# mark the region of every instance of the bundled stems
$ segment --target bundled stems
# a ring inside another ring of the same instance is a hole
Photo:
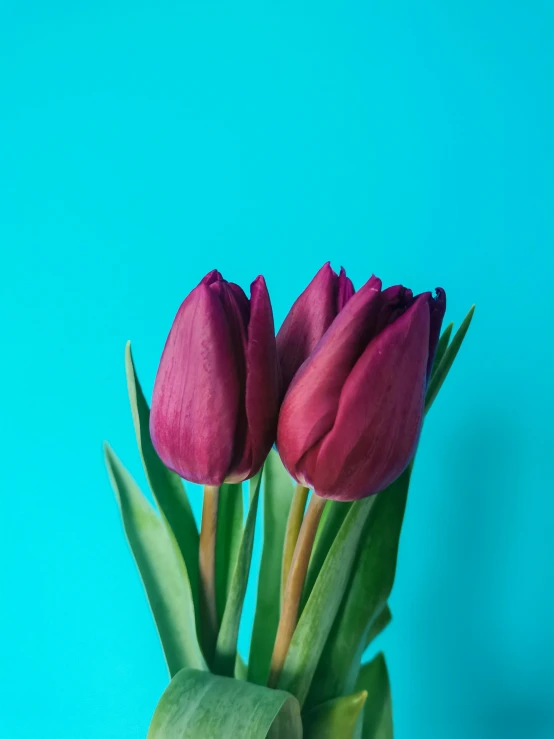
[[[215,570],[216,552],[216,539],[219,493],[220,487],[205,485],[204,490],[203,506],[199,548],[199,567],[202,615],[203,640],[208,660],[212,657],[218,630],[218,621],[216,603]]]
[[[306,574],[319,522],[325,506],[326,500],[314,494],[311,499],[304,519],[302,523],[294,551],[285,590],[278,629],[271,662],[269,679],[268,683],[269,687],[276,687],[283,668],[292,637],[297,623],[299,607]]]
[[[309,491],[310,490],[299,483],[296,487],[287,521],[283,552],[282,568],[281,575],[281,609],[283,604],[286,586],[297,541],[302,523]]]

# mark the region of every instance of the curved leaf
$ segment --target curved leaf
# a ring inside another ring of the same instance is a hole
[[[372,661],[362,666],[356,685],[356,689],[367,691],[368,696],[363,715],[363,722],[362,739],[393,739],[392,703],[388,673],[383,653],[379,653]]]
[[[425,405],[425,412],[429,410],[450,370],[465,337],[469,328],[476,306],[472,306],[460,326],[450,343],[445,350],[442,359],[438,365],[435,363],[427,391]]]
[[[390,594],[394,580],[399,540],[407,497],[412,465],[388,488],[376,496],[376,501],[365,527],[354,573],[324,649],[310,691],[308,705],[317,705],[336,696],[348,694],[353,690],[362,654],[366,646],[368,634],[374,621],[383,609]]]
[[[352,505],[329,551],[294,633],[279,682],[278,687],[295,695],[302,706],[306,697],[319,660],[348,583],[351,570],[363,529],[371,509],[377,496],[371,496]]]
[[[214,660],[214,672],[231,677],[234,673],[237,653],[237,644],[240,621],[247,587],[251,563],[255,527],[258,505],[261,476],[257,476],[257,484],[250,505],[235,568],[233,573],[223,617],[218,635]]]
[[[448,346],[454,325],[454,323],[452,322],[446,326],[440,337],[435,354],[433,362],[432,370],[432,374],[436,371],[439,366],[441,361]]]
[[[265,686],[269,675],[269,667],[280,615],[280,594],[277,585],[280,581],[284,540],[289,512],[294,492],[294,485],[292,479],[284,467],[277,452],[271,449],[263,469],[263,506],[264,534],[258,586],[256,608],[251,641],[248,671],[248,681]]]
[[[388,626],[392,619],[392,614],[388,605],[386,604],[374,618],[371,623],[367,636],[365,644],[366,649],[376,637]]]
[[[158,456],[152,444],[149,429],[150,410],[136,373],[131,348],[131,343],[127,342],[125,352],[125,361],[127,384],[135,432],[140,454],[148,482],[157,505],[167,526],[171,529],[184,561],[189,578],[194,604],[197,627],[199,626],[199,567],[198,562],[199,536],[197,527],[187,495],[180,477],[165,466]]]
[[[142,494],[131,476],[121,463],[109,445],[105,443],[105,459],[110,479],[119,504],[126,535],[141,577],[158,631],[170,674],[174,675],[184,667],[207,669],[197,639],[192,595],[186,569],[181,558],[176,556],[175,549],[170,540],[171,535]]]
[[[237,484],[223,484],[220,489],[219,498],[217,520],[216,547],[216,601],[219,622],[222,619],[232,576],[235,569],[242,536],[243,518],[243,506],[242,483]]]
[[[308,711],[304,717],[304,739],[345,739],[353,739],[357,724],[367,698],[367,692],[363,690],[353,695],[337,698],[322,704]]]
[[[153,717],[147,739],[266,739],[302,739],[302,728],[299,705],[294,697],[284,692],[273,690],[249,683],[185,668],[175,676],[161,698]]]

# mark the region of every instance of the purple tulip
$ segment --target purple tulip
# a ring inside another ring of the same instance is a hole
[[[150,423],[152,441],[162,461],[186,480],[207,485],[221,485],[224,481],[237,482],[250,478],[260,469],[275,439],[278,410],[278,367],[272,309],[264,278],[260,276],[252,283],[250,301],[239,286],[224,280],[216,270],[208,274],[183,302],[172,325],[160,363],[154,387]]]
[[[284,321],[277,335],[277,348],[281,372],[283,394],[301,365],[310,354],[338,314],[354,293],[354,288],[343,267],[338,276],[327,262],[318,272],[308,286],[295,302]]]
[[[356,500],[381,491],[397,478],[407,466],[415,452],[423,420],[425,393],[446,304],[445,291],[437,288],[437,298],[426,292],[414,297],[411,291],[401,286],[381,290],[381,281],[373,276],[342,308],[290,383],[279,415],[277,444],[282,460],[293,477],[325,498],[347,501]],[[302,331],[297,326],[296,334],[302,337]],[[295,322],[289,315],[286,321]]]

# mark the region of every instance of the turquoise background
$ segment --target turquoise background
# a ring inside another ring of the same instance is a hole
[[[395,621],[378,643],[388,653],[398,739],[554,738],[554,505],[552,478],[552,284],[554,127],[554,6],[549,1],[469,0],[406,2],[192,2],[5,3],[0,7],[0,288],[2,520],[0,543],[0,737],[8,739],[141,739],[167,678],[155,631],[121,528],[102,461],[101,442],[107,437],[144,486],[126,396],[123,363],[124,342],[132,338],[137,365],[149,396],[170,321],[187,292],[213,266],[245,287],[260,272],[266,275],[279,324],[293,300],[325,260],[345,266],[358,286],[374,271],[388,284],[401,281],[419,291],[442,284],[448,292],[448,318],[459,322],[472,302],[478,306],[466,344],[426,425],[401,543],[398,577],[391,601]],[[252,619],[252,591],[245,616]]]

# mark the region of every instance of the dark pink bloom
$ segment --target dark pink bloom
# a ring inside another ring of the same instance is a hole
[[[430,292],[414,297],[410,290],[398,285],[382,291],[380,280],[373,276],[342,308],[291,381],[279,415],[277,446],[284,464],[295,479],[313,489],[322,497],[348,501],[359,499],[383,490],[401,474],[414,454],[422,425],[426,386],[446,306],[445,293],[439,288],[435,299]]]
[[[281,373],[283,394],[299,368],[315,347],[340,311],[354,293],[354,286],[342,267],[338,276],[328,262],[321,268],[307,287],[294,303],[277,334],[277,347]]]
[[[208,274],[183,302],[173,323],[160,363],[154,387],[150,423],[152,441],[162,461],[186,480],[203,484],[218,485],[226,481],[236,482],[250,478],[260,469],[275,439],[278,405],[278,369],[272,309],[264,278],[260,276],[252,283],[250,301],[239,286],[224,280],[216,270]]]

